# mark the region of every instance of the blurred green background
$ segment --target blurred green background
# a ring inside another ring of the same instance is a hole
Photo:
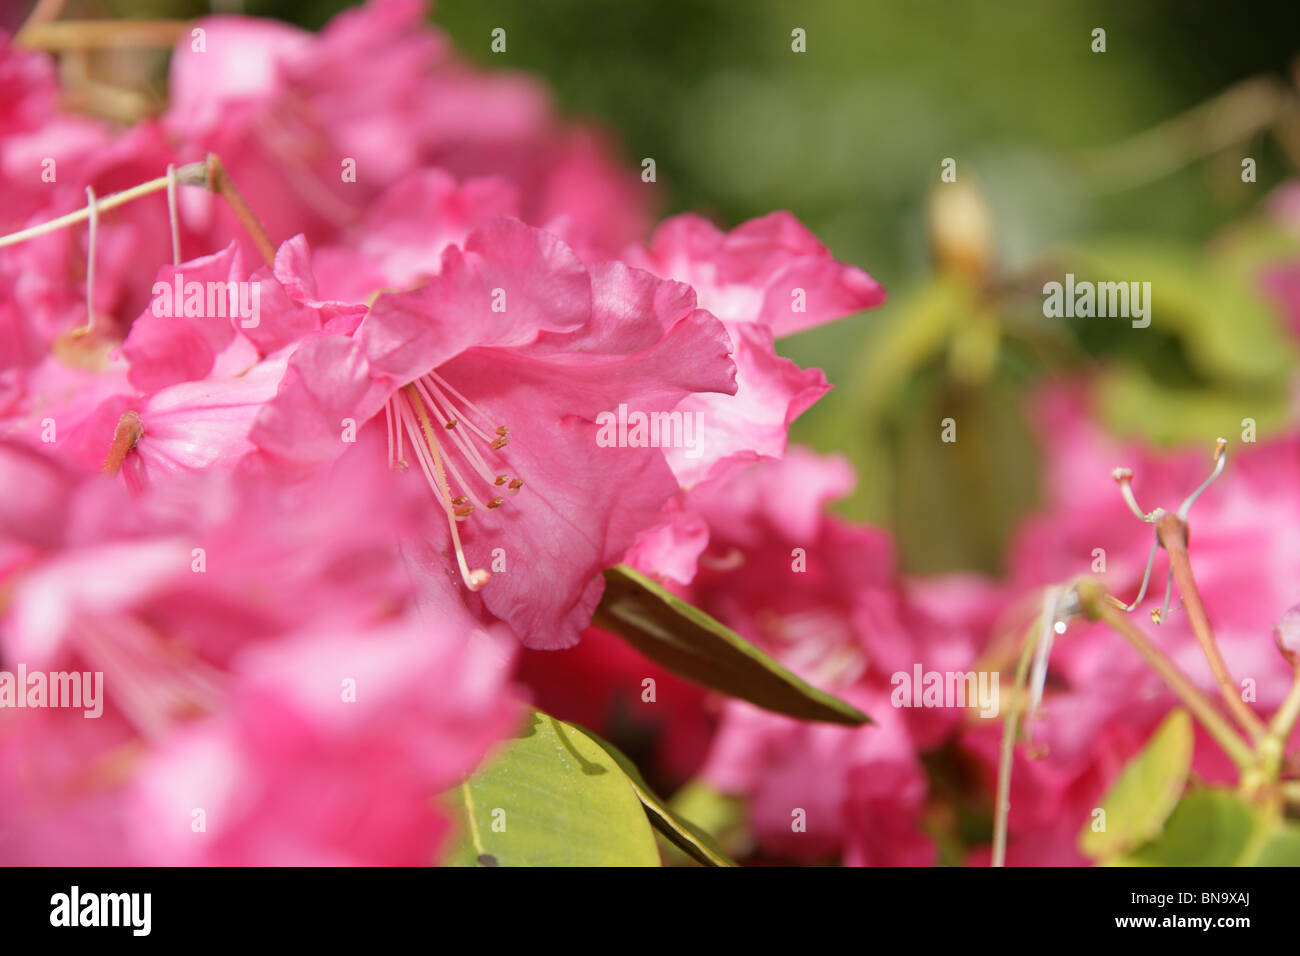
[[[1300,49],[1300,4],[1290,0],[1251,3],[912,0],[908,2],[721,0],[443,0],[432,15],[465,55],[486,67],[530,70],[551,85],[560,109],[612,129],[630,167],[653,156],[668,203],[662,214],[695,209],[728,226],[778,208],[792,210],[843,259],[865,267],[891,292],[887,307],[783,341],[780,349],[801,364],[822,366],[837,389],[796,424],[795,437],[824,451],[846,451],[859,467],[861,486],[845,511],[894,528],[904,563],[911,570],[999,569],[1009,528],[1038,498],[1038,455],[1026,421],[1032,385],[1047,378],[1086,375],[1099,413],[1114,428],[1162,443],[1205,442],[1253,416],[1264,434],[1285,424],[1294,365],[1292,344],[1256,287],[1261,267],[1297,254],[1292,240],[1254,221],[1261,200],[1293,171],[1300,137],[1291,60]],[[1070,271],[1088,278],[1153,281],[1153,327],[1136,331],[1120,320],[1053,320],[1042,317],[1042,282]],[[228,0],[211,4],[168,0],[105,0],[81,6],[124,16],[197,16],[215,8],[278,17],[315,29],[347,4],[338,0]],[[939,207],[939,253],[928,217],[944,157],[956,158],[961,200]],[[1172,128],[1162,124],[1232,89],[1231,99]],[[940,419],[957,420],[958,442],[940,443]],[[490,31],[507,29],[508,52],[490,52]],[[1243,156],[1257,160],[1257,183],[1240,182]],[[795,26],[807,31],[807,53],[790,51]],[[1106,53],[1093,53],[1091,32],[1106,29]],[[958,226],[974,217],[976,239]]]

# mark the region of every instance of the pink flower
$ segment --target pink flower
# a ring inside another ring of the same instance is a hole
[[[457,785],[491,747],[516,727],[519,711],[501,696],[501,659],[504,654],[484,633],[469,635],[463,622],[410,618],[362,633],[332,629],[301,634],[242,654],[233,664],[227,706],[217,718],[192,724],[171,738],[133,780],[131,829],[145,859],[175,865],[427,865],[433,863],[448,834],[450,821],[434,802],[438,794]],[[196,814],[201,813],[206,830],[195,833]]]
[[[834,690],[863,682],[888,692],[895,672],[911,672],[917,662],[929,670],[964,670],[972,657],[969,634],[933,612],[924,588],[899,578],[890,536],[874,528],[853,525],[824,513],[824,506],[850,491],[853,474],[843,459],[794,448],[783,460],[754,466],[700,495],[701,511],[710,523],[710,546],[686,595],[813,683]],[[916,710],[907,715],[914,734],[928,745],[944,737],[959,716],[957,712]]]
[[[874,725],[855,729],[791,720],[735,701],[729,702],[704,775],[722,791],[748,797],[748,824],[761,848],[782,858],[807,863],[842,860],[846,865],[917,866],[932,864],[937,856],[932,842],[920,829],[929,787],[915,745],[897,711],[890,706],[887,693],[849,692],[846,698],[873,715]]]
[[[248,436],[258,413],[277,393],[292,347],[308,333],[352,331],[364,313],[364,306],[317,301],[305,240],[299,236],[280,247],[274,269],[262,268],[250,275],[244,270],[241,253],[233,243],[221,252],[160,269],[150,304],[135,322],[117,358],[95,374],[80,373],[51,359],[24,379],[31,394],[12,411],[7,433],[33,441],[52,442],[55,451],[88,472],[122,473],[128,485],[138,491],[149,484],[217,467],[233,469],[257,449]]]
[[[808,680],[863,708],[875,723],[857,728],[807,724],[729,703],[703,774],[718,787],[751,798],[751,822],[764,849],[807,862],[840,855],[847,864],[914,865],[933,861],[933,847],[918,828],[928,786],[917,753],[936,746],[956,730],[964,715],[960,708],[895,710],[893,699],[896,673],[967,671],[972,663],[971,635],[963,623],[935,611],[934,584],[923,589],[898,579],[890,539],[874,529],[852,526],[822,513],[824,505],[850,491],[853,476],[843,461],[793,448],[782,461],[757,465],[700,495],[700,510],[710,521],[710,547],[685,595]],[[952,581],[944,585],[949,595],[971,605],[969,583]],[[806,830],[791,829],[795,810],[804,810]]]
[[[363,302],[381,289],[406,289],[439,272],[443,251],[451,245],[462,245],[472,230],[502,216],[515,216],[518,212],[518,190],[506,180],[495,176],[469,180],[461,185],[442,170],[423,169],[402,178],[369,206],[361,222],[345,231],[337,242],[316,251],[313,261],[325,298]]]
[[[699,216],[688,214],[673,217],[659,226],[646,249],[628,251],[626,259],[655,273],[691,284],[700,298],[700,304],[728,323],[756,323],[769,329],[778,338],[884,303],[885,290],[861,269],[836,261],[821,242],[789,213],[777,212],[749,221],[725,234]]]
[[[423,0],[374,0],[339,15],[316,36],[278,24],[237,17],[212,17],[196,24],[205,31],[202,50],[188,37],[174,51],[171,76],[172,103],[163,121],[193,157],[218,152],[273,238],[303,232],[315,245],[331,240],[339,230],[357,221],[373,198],[419,168],[440,167],[459,177],[503,176],[520,190],[519,215],[540,226],[563,212],[595,247],[609,254],[643,235],[647,192],[630,172],[618,168],[593,136],[560,126],[542,86],[529,79],[472,69],[454,57],[444,36],[427,25]],[[215,206],[209,214],[221,223],[220,239],[238,235],[227,213]]]
[[[58,108],[59,91],[55,61],[47,54],[14,47],[10,36],[0,28],[0,138],[0,187],[6,200],[0,210],[0,235],[20,226],[38,210],[46,206],[54,196],[63,194],[93,151],[106,145],[109,135],[105,125],[65,114]]]
[[[46,55],[15,48],[9,35],[0,28],[0,88],[5,89],[5,96],[0,106],[0,140],[17,133],[27,132],[43,124],[54,111],[57,97],[57,81],[53,61]]]
[[[627,250],[626,260],[663,276],[689,283],[697,290],[702,304],[722,320],[732,339],[738,372],[735,395],[690,395],[679,408],[683,415],[695,415],[703,427],[702,451],[671,448],[667,457],[683,489],[680,501],[664,513],[659,529],[642,535],[637,547],[666,553],[680,542],[702,543],[693,513],[708,506],[692,503],[693,490],[724,481],[738,469],[759,460],[783,456],[791,423],[830,389],[820,369],[803,369],[775,353],[774,338],[883,303],[885,291],[862,270],[837,262],[820,242],[788,213],[773,213],[724,233],[697,216],[684,215],[668,220],[657,230],[648,248]],[[678,549],[672,566],[657,561],[656,569],[681,583],[690,582],[694,562]]]
[[[555,237],[510,220],[471,233],[463,248],[448,248],[437,276],[414,292],[381,295],[354,335],[323,335],[306,341],[292,354],[284,387],[260,417],[252,436],[271,462],[302,469],[341,453],[340,430],[348,420],[360,427],[384,411],[391,464],[402,471],[413,457],[446,521],[438,540],[449,570],[480,595],[487,610],[509,624],[530,647],[559,647],[575,643],[602,592],[601,570],[617,560],[677,487],[657,447],[601,447],[598,419],[624,405],[646,414],[672,411],[689,392],[731,389],[732,367],[721,326],[696,306],[691,290],[617,263],[586,267]],[[508,568],[486,588],[493,564]]]
[[[68,709],[0,709],[0,859],[7,863],[430,863],[448,828],[433,799],[476,767],[490,745],[508,733],[517,715],[507,684],[512,644],[493,639],[457,602],[443,601],[436,616],[425,615],[428,591],[444,582],[414,582],[397,542],[417,502],[403,494],[376,495],[358,522],[354,498],[387,478],[376,455],[355,454],[317,475],[313,487],[293,489],[245,476],[235,483],[215,475],[130,500],[119,486],[96,479],[82,484],[33,452],[0,445],[0,480],[24,480],[32,492],[32,514],[0,510],[0,583],[12,597],[0,619],[0,657],[10,669],[102,672],[102,716],[92,720]]]

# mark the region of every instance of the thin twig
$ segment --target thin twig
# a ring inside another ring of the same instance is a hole
[[[1119,192],[1155,181],[1200,158],[1214,154],[1277,124],[1295,109],[1295,97],[1283,83],[1271,77],[1262,76],[1245,79],[1212,98],[1128,140],[1096,150],[1082,158],[1083,167],[1097,191]]]
[[[84,206],[73,212],[50,221],[0,237],[0,248],[22,242],[80,222],[90,217],[90,206]],[[101,213],[155,192],[166,189],[169,177],[163,176],[131,188],[97,199],[93,207]],[[176,170],[177,182],[186,185],[204,185],[206,163],[199,162],[183,165]]]
[[[207,176],[205,184],[209,190],[220,195],[224,199],[253,241],[267,266],[274,266],[275,247],[258,219],[241,195],[216,154],[208,154],[206,166]]]
[[[189,186],[204,186],[221,197],[231,209],[256,246],[260,255],[268,265],[274,266],[275,247],[258,219],[240,193],[216,154],[209,154],[207,161],[187,164],[175,169],[174,175],[165,175],[128,189],[96,200],[73,212],[52,220],[0,237],[0,248],[15,244],[50,233],[90,218],[93,211],[96,215],[152,193],[167,189],[170,181]]]

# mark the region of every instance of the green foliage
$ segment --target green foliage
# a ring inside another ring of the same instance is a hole
[[[1300,829],[1245,801],[1230,791],[1214,788],[1200,788],[1190,792],[1170,816],[1160,837],[1129,854],[1110,861],[1115,865],[1139,866],[1300,866]]]
[[[605,572],[606,589],[593,621],[597,625],[623,637],[641,653],[693,681],[773,711],[798,718],[854,725],[869,722],[869,718],[852,706],[802,680],[724,625],[629,567],[621,565]]]
[[[659,866],[660,860],[653,833],[634,784],[610,753],[578,729],[535,711],[529,717],[525,731],[471,778],[443,798],[457,820],[458,841],[446,859],[449,866]]]
[[[653,792],[634,763],[614,746],[595,734],[584,729],[583,733],[604,749],[626,775],[642,804],[651,823],[672,846],[696,862],[707,866],[730,867],[735,865],[706,831],[696,826]]]
[[[1130,761],[1103,801],[1105,829],[1094,831],[1091,821],[1082,831],[1079,838],[1079,852],[1099,862],[1105,862],[1151,840],[1160,834],[1183,793],[1191,767],[1194,739],[1191,717],[1184,709],[1175,709],[1164,720],[1141,751]]]

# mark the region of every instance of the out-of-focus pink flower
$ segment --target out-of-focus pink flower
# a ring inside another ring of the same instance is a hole
[[[791,720],[735,701],[728,702],[705,776],[722,791],[748,797],[747,822],[761,848],[770,854],[804,863],[841,860],[847,865],[886,866],[920,866],[935,863],[936,848],[920,826],[929,787],[914,742],[898,712],[890,706],[888,694],[858,687],[843,696],[873,716],[873,725],[857,729]]]
[[[0,139],[0,185],[6,202],[0,208],[0,235],[25,224],[27,219],[64,191],[94,151],[107,145],[109,138],[107,128],[99,123],[63,114],[58,107],[59,92],[55,64],[49,54],[16,48],[8,34],[0,30]]]
[[[0,29],[0,86],[6,93],[0,105],[0,141],[16,133],[26,132],[43,124],[53,114],[57,96],[57,82],[53,62],[46,55],[14,48],[9,34]]]
[[[82,483],[27,449],[0,445],[0,476],[28,480],[36,511],[60,518],[50,524],[0,509],[0,550],[8,603],[0,620],[0,658],[8,669],[102,672],[102,718],[56,709],[0,709],[0,858],[9,863],[414,863],[431,861],[447,826],[431,800],[475,767],[491,743],[507,734],[517,713],[506,687],[512,645],[490,637],[472,616],[448,601],[435,617],[425,616],[398,541],[417,502],[390,490],[365,501],[365,521],[357,521],[358,496],[387,478],[376,456],[358,453],[319,475],[311,490],[251,479],[196,478],[183,494],[168,486],[138,500],[101,478]]]
[[[915,587],[898,578],[890,540],[875,529],[851,526],[822,512],[824,505],[850,491],[853,476],[842,460],[792,448],[784,460],[757,465],[702,495],[700,511],[710,521],[710,546],[686,595],[814,684],[862,707],[876,723],[858,728],[811,725],[729,703],[704,772],[716,786],[751,798],[751,821],[764,849],[807,862],[840,855],[847,864],[906,865],[933,862],[934,847],[918,827],[928,788],[917,753],[938,744],[955,731],[966,712],[954,707],[896,710],[891,702],[895,673],[967,671],[972,661],[971,639],[960,623],[931,613],[932,598],[914,596]],[[796,809],[806,810],[806,833],[791,829]]]
[[[422,169],[401,179],[370,205],[360,223],[344,232],[335,243],[317,250],[312,260],[325,298],[363,302],[382,289],[408,289],[441,270],[443,251],[449,246],[462,244],[472,231],[498,218],[518,215],[518,189],[500,176],[471,179],[462,184],[440,169]]]
[[[280,246],[274,267],[246,273],[238,246],[159,270],[151,302],[134,324],[119,353],[96,372],[86,373],[51,358],[24,377],[26,397],[12,406],[0,434],[52,444],[55,452],[87,471],[121,472],[128,485],[138,491],[149,483],[216,467],[233,468],[256,449],[248,436],[257,415],[277,393],[291,350],[305,335],[353,331],[364,313],[364,306],[317,300],[306,242],[299,236]]]
[[[132,832],[146,858],[174,865],[418,865],[434,863],[450,823],[432,802],[437,794],[456,785],[516,723],[519,712],[501,695],[500,652],[485,632],[474,635],[464,620],[411,618],[359,633],[334,629],[302,633],[241,655],[230,674],[227,704],[218,717],[191,725],[170,738],[132,783]],[[201,810],[206,831],[195,833],[195,818]]]
[[[892,675],[921,663],[927,671],[965,670],[973,654],[968,633],[933,618],[928,601],[912,599],[913,585],[899,578],[890,537],[878,529],[850,524],[823,512],[821,506],[844,495],[851,487],[851,472],[843,459],[794,448],[783,460],[756,465],[703,495],[701,512],[710,521],[710,548],[702,557],[696,579],[682,592],[818,686],[836,689],[864,682],[880,690],[890,689]],[[915,734],[928,745],[943,737],[961,715],[951,710],[913,710],[907,718]]]
[[[557,238],[514,221],[504,220],[471,234],[463,248],[449,247],[437,276],[414,292],[379,296],[354,336],[326,335],[307,340],[293,353],[284,386],[254,426],[253,439],[273,463],[301,468],[338,456],[342,422],[361,425],[384,412],[393,467],[413,465],[423,473],[447,522],[438,542],[449,570],[480,596],[489,611],[512,626],[529,647],[562,647],[576,642],[604,588],[600,572],[618,559],[677,487],[660,449],[645,441],[602,440],[605,418],[627,408],[644,415],[671,412],[689,392],[731,389],[733,372],[724,332],[714,317],[696,307],[691,290],[618,263],[586,267]],[[494,563],[502,572],[485,588]]]
[[[648,190],[631,172],[618,168],[592,134],[560,125],[543,87],[528,78],[473,69],[454,56],[444,36],[427,24],[424,0],[374,0],[341,14],[315,36],[283,25],[239,17],[211,17],[196,23],[205,34],[201,47],[187,36],[174,51],[171,76],[172,101],[162,123],[195,158],[209,152],[219,153],[273,238],[303,232],[315,245],[331,240],[341,228],[357,222],[370,202],[405,176],[423,168],[440,167],[459,177],[503,176],[519,189],[518,215],[537,226],[563,214],[591,247],[609,254],[644,235]],[[239,235],[227,212],[213,205],[207,214],[222,225],[216,239]]]

